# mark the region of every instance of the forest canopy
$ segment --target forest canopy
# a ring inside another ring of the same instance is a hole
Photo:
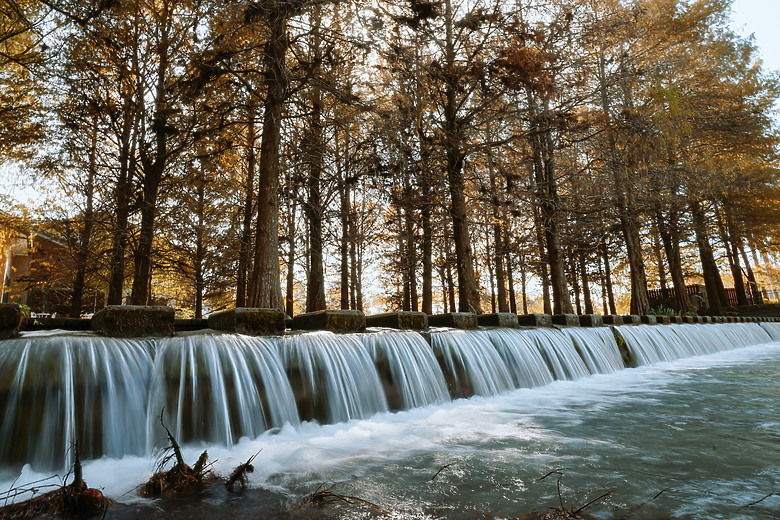
[[[5,299],[44,282],[61,295],[59,312],[77,317],[103,304],[171,304],[185,317],[236,306],[284,309],[288,315],[328,308],[441,312],[649,313],[664,294],[675,312],[712,312],[772,297],[780,248],[777,121],[778,73],[763,69],[754,42],[729,30],[730,0],[386,0],[340,2],[319,0],[0,0],[0,169],[57,186],[58,200],[20,212],[9,206],[10,194],[0,187],[0,248],[10,252],[12,237],[33,230],[55,240],[64,253],[48,267],[48,280],[5,278]],[[688,295],[695,284],[707,295],[705,306]]]

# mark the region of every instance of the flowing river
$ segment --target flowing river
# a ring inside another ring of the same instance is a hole
[[[462,377],[447,385],[470,398],[451,399],[431,389],[414,389],[413,395],[428,391],[427,404],[412,403],[400,411],[350,412],[362,416],[327,424],[303,418],[228,442],[194,441],[185,444],[184,457],[192,462],[207,448],[215,473],[226,477],[236,465],[257,454],[246,491],[232,495],[216,484],[206,489],[202,496],[149,501],[137,497],[137,488],[150,476],[155,464],[154,450],[85,461],[85,481],[123,505],[110,508],[105,518],[363,518],[375,514],[368,505],[339,504],[317,508],[296,506],[303,497],[334,484],[331,492],[356,497],[378,506],[393,518],[424,519],[526,518],[531,513],[562,507],[606,519],[780,519],[780,354],[780,343],[758,337],[746,342],[755,344],[730,350],[724,344],[703,355],[678,335],[694,330],[709,343],[725,341],[718,326],[620,327],[640,366],[611,370],[609,360],[591,360],[577,340],[577,332],[568,332],[580,355],[573,368],[565,350],[560,353],[562,375],[555,373],[556,363],[545,355],[552,376],[516,374],[504,349],[500,359],[474,355],[472,342],[461,348],[455,338],[440,363]],[[21,470],[8,466],[2,474],[2,489],[21,488],[53,474],[26,464]],[[666,336],[674,336],[680,359],[664,360]],[[538,346],[557,331],[531,333]],[[752,324],[749,328],[730,327],[742,336],[762,331]],[[768,326],[767,331],[776,339],[778,327]],[[641,352],[635,342],[654,347]],[[610,345],[608,359],[617,351]],[[709,338],[713,330],[722,336]]]

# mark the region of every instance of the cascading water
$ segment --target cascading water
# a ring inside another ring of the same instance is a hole
[[[19,465],[27,463],[42,467],[66,467],[70,445],[77,438],[80,442],[82,456],[86,458],[105,456],[120,457],[127,454],[142,454],[146,449],[146,405],[153,360],[150,341],[109,339],[85,335],[55,335],[37,333],[18,339],[0,342],[0,409],[3,413],[0,429],[0,466]]]
[[[369,334],[362,337],[381,375],[388,374],[390,377],[383,377],[385,392],[393,410],[414,408],[433,404],[440,404],[450,400],[443,374],[429,345],[420,334],[400,332],[384,332],[375,334]]]
[[[556,379],[567,380],[572,380],[587,376],[590,372],[583,359],[578,354],[574,344],[569,337],[557,329],[533,329],[528,332],[546,359]]]
[[[256,437],[269,428],[299,424],[294,395],[281,360],[275,340],[234,335],[216,335],[201,334],[156,341],[155,358],[150,388],[147,422],[149,448],[165,435],[160,424],[160,414],[163,409],[166,423],[181,442],[207,441],[230,445],[242,437]]]
[[[575,328],[568,328],[563,330],[571,339],[578,353],[582,358],[590,373],[594,374],[598,373],[606,374],[625,368],[625,364],[618,347],[614,333],[608,328],[585,329]]]
[[[499,352],[512,378],[514,388],[530,388],[544,385],[553,382],[555,378],[545,361],[540,351],[535,345],[530,335],[523,331],[512,329],[495,329],[484,332]]]
[[[472,395],[493,395],[510,390],[512,386],[511,376],[499,354],[488,337],[475,331],[454,330],[441,333],[432,334],[431,339],[432,345],[438,357],[442,358],[442,368],[451,379],[451,392],[457,397],[468,397]]]
[[[366,418],[375,413],[389,410],[382,385],[372,360],[358,335],[336,335],[327,331],[282,337],[280,341],[281,354],[298,395],[298,408],[304,420],[314,419],[330,423]]]
[[[760,324],[760,325],[765,332],[770,335],[773,341],[780,341],[780,323],[769,322],[765,322]]]
[[[388,332],[357,335],[322,333],[293,334],[276,339],[204,333],[152,340],[116,340],[87,335],[29,334],[22,338],[0,342],[0,410],[4,410],[0,434],[0,467],[13,470],[28,462],[38,468],[66,468],[69,443],[79,438],[85,458],[149,454],[164,436],[159,415],[182,443],[208,443],[231,447],[242,438],[257,438],[272,429],[299,428],[301,420],[334,423],[366,419],[389,410],[406,410],[449,402],[454,397],[491,396],[519,389],[546,386],[556,380],[578,380],[590,374],[609,374],[625,367],[618,343],[610,328],[453,330],[432,331],[427,340],[416,332]],[[734,349],[780,338],[780,324],[749,324],[625,326],[615,328],[625,343],[634,366]]]
[[[654,326],[648,325],[625,325],[617,327],[618,332],[626,342],[632,358],[631,366],[639,366],[671,361],[694,356],[710,354],[722,351],[769,342],[773,339],[756,323],[739,323],[719,325],[710,324],[704,325],[694,325],[690,324]]]

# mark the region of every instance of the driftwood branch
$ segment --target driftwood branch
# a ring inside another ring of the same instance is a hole
[[[456,463],[449,463],[440,467],[436,472],[429,480],[429,482],[432,481],[437,478],[438,475],[445,469],[449,467],[454,465]]]

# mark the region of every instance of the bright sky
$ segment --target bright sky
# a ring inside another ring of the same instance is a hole
[[[734,0],[732,6],[732,27],[744,36],[754,35],[759,48],[759,52],[764,62],[764,68],[780,72],[780,30],[777,25],[780,20],[780,0]]]

